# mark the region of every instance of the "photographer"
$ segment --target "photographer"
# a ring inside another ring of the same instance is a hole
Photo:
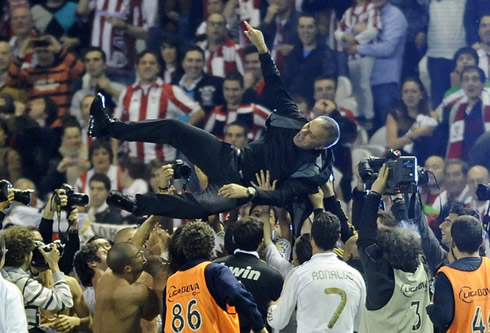
[[[7,192],[7,198],[4,198],[4,200],[0,202],[0,231],[3,227],[3,221],[5,217],[5,213],[3,211],[9,207],[13,201],[14,199],[14,190],[13,188],[9,188]]]
[[[80,241],[78,233],[78,212],[75,207],[68,207],[69,199],[65,189],[58,189],[50,198],[44,209],[43,216],[39,226],[39,230],[45,244],[50,244],[53,240],[53,225],[55,212],[69,209],[67,211],[69,227],[66,233],[62,233],[59,229],[58,231],[61,240],[64,245],[64,250],[59,262],[62,273],[69,274],[73,268],[73,259],[75,254],[80,248]]]
[[[24,305],[28,322],[29,332],[42,332],[40,317],[40,309],[52,311],[63,311],[74,306],[72,295],[64,275],[60,270],[58,263],[60,256],[59,251],[52,244],[49,253],[40,248],[39,250],[53,274],[54,285],[54,289],[45,288],[39,282],[32,278],[28,272],[30,268],[35,247],[34,238],[31,233],[27,228],[19,226],[13,226],[4,232],[7,251],[5,258],[5,262],[6,266],[1,271],[3,277],[7,280],[15,284],[22,292],[24,300]]]
[[[363,316],[359,332],[377,331],[382,332],[388,327],[397,327],[396,332],[405,332],[415,329],[420,332],[433,333],[432,325],[425,311],[425,307],[429,304],[429,277],[421,259],[422,249],[417,234],[399,226],[392,215],[384,212],[378,212],[381,196],[385,192],[390,171],[385,164],[380,170],[379,174],[363,204],[361,218],[358,219],[358,239],[357,244],[367,283],[366,311]]]

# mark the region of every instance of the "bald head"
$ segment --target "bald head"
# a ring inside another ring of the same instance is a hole
[[[110,269],[116,274],[120,275],[124,273],[126,266],[131,266],[132,258],[136,256],[138,249],[132,244],[128,242],[122,242],[124,243],[115,244],[108,253],[107,258],[107,264]]]
[[[489,178],[489,173],[486,167],[480,165],[476,165],[469,169],[467,176],[467,182],[470,192],[471,195],[474,200],[477,200],[477,197],[476,192],[478,184],[488,184],[490,179]]]
[[[436,183],[434,177],[434,175],[440,185],[444,182],[444,171],[445,163],[444,159],[439,156],[431,156],[426,160],[424,165],[426,169],[433,173],[435,175],[429,174],[429,185],[435,185]]]
[[[114,238],[114,243],[116,244],[120,243],[127,242],[131,241],[134,236],[135,232],[136,234],[136,229],[131,227],[127,227],[127,228],[122,229],[117,232]]]

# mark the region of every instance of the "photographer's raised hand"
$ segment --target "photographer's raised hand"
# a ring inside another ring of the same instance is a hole
[[[14,189],[12,188],[8,188],[8,193],[7,200],[5,201],[0,202],[0,210],[2,211],[10,206],[14,199]]]
[[[43,218],[49,220],[53,220],[54,216],[54,214],[56,211],[56,207],[58,204],[62,207],[66,206],[68,202],[68,196],[66,195],[66,191],[63,189],[57,189],[52,195],[48,201],[44,209],[43,216]]]
[[[174,175],[174,170],[171,164],[166,164],[168,165],[164,165],[160,168],[160,172],[158,173],[159,181],[159,193],[164,194],[170,194],[170,188],[169,183],[172,179]]]
[[[377,178],[371,187],[371,191],[380,195],[383,195],[384,191],[385,191],[388,179],[389,174],[389,170],[386,165],[384,163],[380,170]]]
[[[41,248],[39,248],[40,253],[42,254],[46,261],[46,262],[53,273],[61,272],[58,264],[60,258],[60,254],[55,244],[51,243],[49,246],[51,247],[51,250],[47,252]]]

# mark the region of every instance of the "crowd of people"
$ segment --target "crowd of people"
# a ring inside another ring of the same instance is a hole
[[[198,0],[11,0],[0,3],[0,180],[0,332],[386,332],[484,332],[490,326],[489,215],[490,185],[490,89],[490,4],[483,0]],[[394,158],[388,149],[398,150],[401,156],[415,156],[420,167],[417,191],[387,195],[392,169],[383,165],[368,182],[356,166],[362,157]],[[98,233],[96,226],[107,227],[110,235]]]

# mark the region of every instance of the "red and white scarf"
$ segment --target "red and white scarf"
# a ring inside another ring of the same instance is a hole
[[[456,158],[461,158],[463,154],[463,147],[465,124],[465,114],[467,110],[468,100],[466,96],[452,105],[449,121],[449,141],[446,156],[447,159]],[[485,132],[490,131],[490,94],[483,89],[481,96],[482,104],[482,119],[484,122],[484,126]]]

